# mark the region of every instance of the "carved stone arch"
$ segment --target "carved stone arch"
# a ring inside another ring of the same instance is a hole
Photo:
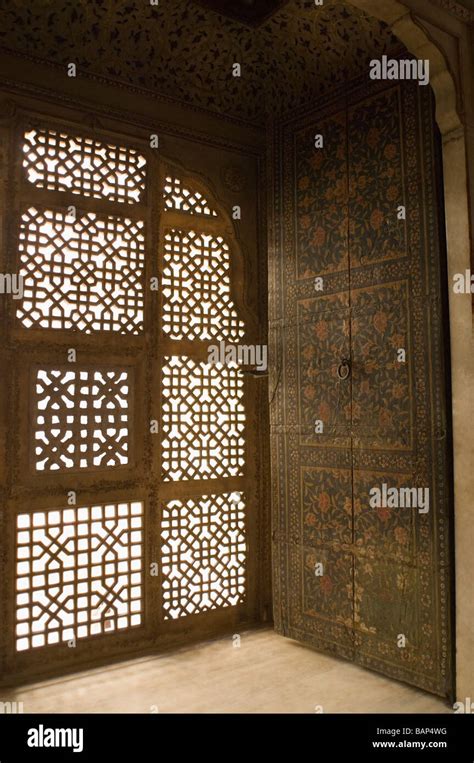
[[[394,0],[347,0],[348,3],[388,24],[392,32],[415,57],[430,60],[430,84],[436,96],[436,119],[442,135],[463,126],[458,111],[456,85],[447,60],[444,54],[413,15],[411,10],[404,4]]]

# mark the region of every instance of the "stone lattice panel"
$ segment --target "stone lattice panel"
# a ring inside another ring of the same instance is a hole
[[[37,187],[57,191],[69,191],[73,193],[96,198],[105,198],[111,201],[132,203],[140,201],[145,192],[146,159],[134,149],[96,141],[88,137],[68,135],[51,129],[33,129],[25,133],[23,149],[23,165],[28,180]]]
[[[20,273],[24,280],[24,296],[17,310],[17,317],[25,328],[77,329],[88,333],[100,330],[137,334],[142,330],[144,302],[143,286],[144,252],[144,222],[111,215],[102,217],[92,213],[85,213],[73,220],[63,211],[31,207],[22,214],[19,239]]]
[[[202,340],[219,339],[235,342],[239,340],[244,332],[243,322],[239,319],[232,300],[230,284],[230,256],[229,247],[222,237],[189,231],[174,229],[166,231],[164,247],[163,294],[163,330],[174,339],[198,339]]]
[[[173,210],[195,215],[204,215],[217,217],[217,213],[199,191],[191,189],[185,186],[179,178],[167,176],[165,180],[164,193],[165,210]]]
[[[16,649],[21,651],[120,630],[140,625],[143,618],[143,505],[139,502],[124,503],[19,514],[17,518],[16,625]]]
[[[174,500],[165,505],[163,509],[161,538],[162,544],[163,603],[165,619],[172,619],[213,609],[235,605],[243,601],[245,594],[245,565],[246,551],[245,528],[245,506],[242,493],[236,492],[202,497],[185,501]]]
[[[36,370],[33,417],[34,463],[37,471],[50,471],[70,469],[117,467],[128,465],[129,459],[129,409],[130,385],[129,372],[123,369],[79,370],[44,368]]]
[[[243,377],[236,364],[209,364],[197,363],[184,356],[166,357],[163,372],[163,430],[162,453],[163,476],[165,480],[207,479],[221,477],[241,476],[244,464],[245,448],[244,432],[245,422],[245,411],[243,403]]]

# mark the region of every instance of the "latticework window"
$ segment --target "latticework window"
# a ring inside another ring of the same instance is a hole
[[[100,467],[113,467],[127,464],[129,457],[129,400],[130,380],[128,371],[119,369],[81,370],[47,368],[37,370],[35,375],[34,424],[35,450],[35,466],[38,471]]]
[[[68,212],[61,210],[28,208],[22,216],[19,239],[20,273],[24,280],[24,297],[16,314],[26,328],[34,327],[60,329],[77,329],[88,333],[98,330],[119,331],[125,333],[137,333],[142,330],[144,298],[143,290],[144,246],[143,222],[115,216],[100,217],[93,213],[86,213],[68,223]]]
[[[246,546],[245,523],[245,507],[241,493],[203,496],[199,499],[189,499],[185,501],[171,501],[164,507],[162,527],[162,551],[164,582],[163,598],[166,618],[177,618],[183,615],[192,614],[219,607],[237,604],[245,594],[245,558]]]
[[[163,281],[164,311],[163,319],[164,329],[173,339],[189,338],[206,340],[217,339],[225,339],[236,343],[244,333],[243,324],[238,318],[231,296],[230,285],[230,258],[229,247],[221,236],[208,235],[191,230],[172,229],[165,232]]]
[[[143,507],[140,502],[23,514],[17,516],[16,638],[18,651],[139,625],[142,619],[143,605],[142,591],[143,579]]]
[[[46,188],[50,190],[67,191],[87,197],[104,198],[114,201],[131,203],[139,201],[145,189],[146,162],[144,156],[135,150],[121,146],[109,144],[78,135],[69,135],[55,130],[45,129],[34,129],[25,133],[23,147],[24,156],[23,163],[27,175],[28,181],[39,188]]]
[[[232,275],[233,240],[228,216],[205,186],[161,163],[159,172],[143,151],[103,137],[87,136],[63,127],[27,126],[23,132],[18,180],[21,188],[16,241],[17,268],[24,287],[13,305],[13,330],[18,344],[21,427],[28,441],[19,448],[17,475],[21,489],[14,503],[15,590],[13,651],[27,661],[48,649],[51,661],[69,662],[60,650],[80,642],[91,656],[97,639],[115,645],[153,642],[170,621],[211,615],[212,611],[245,604],[248,580],[247,453],[247,420],[244,375],[237,362],[211,362],[209,352],[212,342],[238,343],[247,331]],[[154,250],[148,224],[159,219],[159,248]],[[146,273],[160,273],[158,289],[151,287]],[[149,187],[164,177],[159,193],[149,193]]]
[[[245,328],[232,298],[230,243],[221,230],[219,213],[202,194],[177,178],[167,175],[164,188],[165,211],[161,225],[163,246],[162,267],[162,317],[164,334],[174,343],[165,346],[175,353],[162,355],[162,418],[161,469],[164,482],[206,482],[205,495],[190,487],[187,500],[171,500],[163,507],[161,538],[164,619],[173,619],[238,604],[246,598],[246,514],[244,493],[222,489],[245,474],[245,434],[246,424],[243,374],[235,363],[209,363],[179,352],[180,341],[191,342],[197,353],[214,341],[234,343],[243,337]],[[207,224],[200,229],[199,217],[216,217],[215,231]],[[166,211],[178,213],[169,226]]]
[[[217,212],[211,208],[208,202],[199,191],[190,189],[184,185],[180,179],[176,177],[167,176],[165,180],[164,194],[165,206],[165,210],[175,210],[195,215],[205,215],[217,217]]]
[[[220,364],[196,363],[190,358],[175,356],[166,359],[163,372],[163,474],[165,480],[192,479],[238,476],[243,473],[245,443],[244,438],[245,412],[243,404],[243,377],[236,364]]]

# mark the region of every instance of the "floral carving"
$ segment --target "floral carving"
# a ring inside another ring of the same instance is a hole
[[[75,61],[80,76],[97,76],[136,88],[141,88],[225,115],[263,124],[269,112],[287,112],[315,100],[352,76],[367,70],[372,51],[382,56],[397,45],[387,25],[335,0],[326,0],[320,8],[302,0],[292,0],[256,29],[225,16],[221,16],[189,0],[175,0],[155,6],[147,2],[130,3],[126,0],[104,3],[98,0],[49,0],[47,11],[43,3],[12,2],[0,15],[0,46],[19,55],[33,55],[38,59],[55,63],[64,71],[69,61]],[[232,63],[237,60],[243,65],[243,77],[232,77]]]

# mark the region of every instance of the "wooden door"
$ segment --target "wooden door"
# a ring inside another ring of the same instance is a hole
[[[431,90],[413,83],[363,84],[328,102],[323,109],[280,125],[274,134],[274,256],[271,262],[271,335],[275,365],[271,386],[274,390],[271,427],[273,478],[274,614],[278,632],[443,696],[452,690],[450,585],[451,573],[450,488],[450,446],[447,377],[448,350],[443,237],[438,215],[441,208],[439,158]]]

